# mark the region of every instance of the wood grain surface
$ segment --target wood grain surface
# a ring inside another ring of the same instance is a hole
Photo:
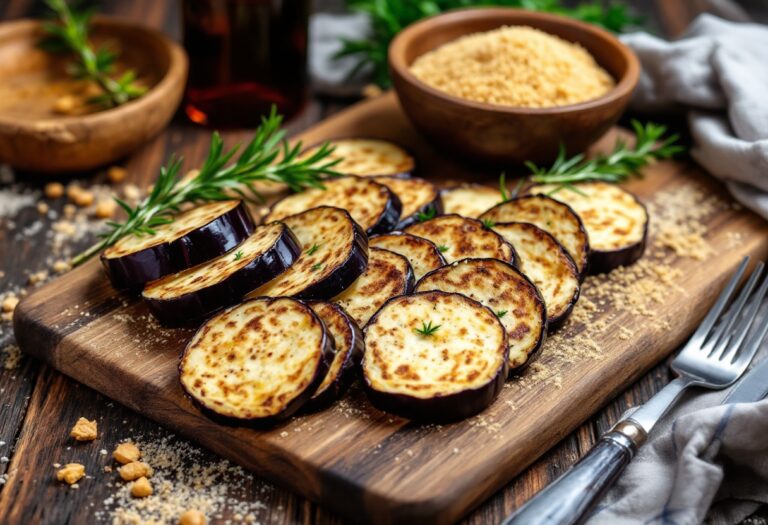
[[[72,492],[54,481],[52,463],[81,459],[90,471],[101,466],[96,456],[99,448],[111,450],[122,438],[163,434],[161,426],[55,371],[39,361],[26,358],[18,368],[0,371],[0,456],[10,459],[0,461],[0,475],[12,474],[15,481],[0,484],[0,523],[87,524],[109,520],[96,514],[107,509],[105,502],[116,490],[107,480],[100,476]],[[666,363],[659,364],[574,431],[563,436],[561,441],[464,519],[467,524],[497,523],[565,470],[590,448],[598,435],[607,430],[627,408],[644,402],[671,379]],[[35,209],[27,208],[0,222],[0,291],[26,286],[28,274],[45,269],[50,248],[45,239],[52,221],[46,221],[43,228],[20,239],[15,231],[40,220]],[[210,131],[190,125],[179,115],[165,132],[121,162],[129,171],[129,182],[148,185],[172,151],[183,154],[192,166],[204,158]],[[260,501],[264,506],[257,514],[258,522],[274,524],[312,523],[335,524],[345,522],[340,516],[285,489],[277,488],[257,478],[246,483],[241,494],[234,496],[239,501]],[[671,2],[637,0],[630,2],[644,18],[644,25],[655,33],[676,36],[695,15],[712,6],[703,0]],[[179,37],[179,15],[177,2],[150,0],[121,1],[105,0],[98,3],[101,12],[136,20]],[[353,102],[314,95],[304,112],[288,125],[291,131],[300,130]],[[95,444],[74,445],[68,437],[69,428],[80,415],[98,420],[102,434]],[[45,10],[40,0],[0,0],[0,20],[42,15]],[[38,190],[50,179],[20,172],[16,177],[28,191]],[[761,0],[748,0],[740,3],[759,20],[768,20],[768,11]],[[237,514],[236,505],[228,502],[214,523],[231,522]],[[14,340],[8,324],[0,324],[0,349]],[[316,9],[339,11],[342,0],[316,1]],[[745,522],[754,525],[767,523],[768,511],[764,507]],[[226,132],[224,137],[230,144],[245,139],[249,132]],[[656,115],[655,120],[685,124],[672,115]],[[215,454],[203,452],[200,461],[207,464],[216,461]],[[76,174],[79,178],[104,177],[101,172]],[[92,239],[86,238],[74,244],[84,249]],[[723,523],[715,515],[707,523]],[[62,202],[51,206],[60,213]],[[57,178],[66,184],[68,177]]]
[[[379,523],[448,523],[458,519],[508,481],[676,347],[689,335],[743,255],[763,258],[768,252],[768,224],[750,212],[733,207],[725,197],[699,203],[703,212],[692,215],[703,228],[707,248],[718,257],[676,256],[664,245],[664,224],[681,219],[679,230],[671,233],[686,237],[690,223],[685,209],[671,219],[661,219],[670,198],[684,199],[693,192],[722,193],[716,185],[687,163],[674,161],[655,164],[644,171],[644,178],[629,185],[653,211],[650,244],[644,259],[660,272],[628,295],[596,296],[597,282],[587,280],[577,310],[587,301],[594,305],[609,301],[585,319],[586,325],[606,325],[600,331],[576,322],[546,343],[538,362],[517,379],[508,382],[499,399],[481,415],[452,425],[420,425],[373,409],[358,389],[331,409],[299,417],[264,431],[218,425],[203,416],[182,393],[177,376],[178,356],[192,331],[160,329],[141,302],[122,296],[110,287],[97,261],[93,261],[34,291],[18,305],[14,317],[15,335],[22,349],[82,383],[230,459],[356,521]],[[350,107],[298,136],[308,145],[334,137],[371,136],[398,141],[415,154],[420,176],[437,181],[479,181],[492,177],[431,147],[413,130],[392,93]],[[664,301],[635,295],[659,293],[653,285],[662,278],[672,279],[663,287]],[[640,301],[653,313],[627,307],[627,301]],[[610,147],[616,135],[604,138],[598,147]],[[737,244],[732,241],[732,232],[740,232]]]

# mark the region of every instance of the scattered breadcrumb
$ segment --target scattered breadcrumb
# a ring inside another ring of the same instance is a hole
[[[64,194],[64,187],[61,183],[57,182],[52,182],[46,184],[44,188],[44,194],[46,198],[53,199],[61,198]]]
[[[131,494],[131,483],[115,483],[115,493],[103,502],[104,507],[95,512],[95,521],[106,522],[116,525],[133,525],[154,522],[166,524],[177,524],[188,510],[194,510],[202,514],[212,523],[227,523],[223,516],[241,516],[240,520],[234,519],[230,522],[264,523],[266,518],[266,507],[258,498],[254,499],[253,494],[267,495],[273,490],[271,486],[240,467],[222,459],[208,460],[209,455],[186,441],[167,433],[147,437],[137,436],[132,440],[141,451],[143,461],[151,465],[154,471],[151,480],[153,494],[143,498],[134,498]]]
[[[80,417],[71,430],[70,435],[72,437],[77,441],[94,441],[98,436],[97,424],[96,420],[91,421],[83,417]]]
[[[130,492],[132,497],[139,498],[143,498],[149,496],[153,494],[153,489],[151,484],[146,477],[142,476],[137,479],[131,486]]]
[[[192,509],[187,511],[182,514],[179,520],[179,525],[206,525],[206,520],[205,515],[201,512],[197,510]]]
[[[150,477],[152,474],[152,469],[147,463],[138,461],[133,461],[118,468],[118,472],[121,478],[125,481],[132,481],[142,477]]]
[[[123,167],[117,166],[111,166],[107,171],[107,177],[110,182],[114,184],[120,183],[125,179],[127,175],[127,171]]]
[[[118,462],[124,465],[129,463],[138,461],[141,456],[140,450],[132,443],[126,442],[118,445],[113,453],[113,458]]]
[[[11,313],[14,311],[20,300],[18,296],[14,293],[10,291],[4,298],[2,302],[2,311],[7,313]]]
[[[72,486],[85,476],[85,469],[84,465],[77,463],[70,463],[63,466],[64,467],[57,471],[56,475],[57,481],[63,481]]]

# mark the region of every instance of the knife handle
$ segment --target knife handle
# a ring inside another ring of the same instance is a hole
[[[501,525],[572,525],[580,523],[587,517],[587,513],[613,484],[619,475],[629,463],[645,437],[645,432],[637,425],[630,421],[622,421],[612,430],[601,437],[597,444],[577,463],[567,472],[529,501],[515,513],[503,521]]]

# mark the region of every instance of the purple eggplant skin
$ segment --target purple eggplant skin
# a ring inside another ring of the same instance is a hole
[[[589,265],[588,270],[590,274],[595,275],[609,272],[618,267],[631,265],[642,257],[646,249],[650,217],[648,213],[647,207],[632,193],[635,202],[645,210],[646,220],[641,241],[632,245],[617,250],[605,251],[591,249],[589,255]]]
[[[403,230],[406,228],[419,221],[419,215],[422,214],[432,215],[436,217],[444,214],[444,209],[442,199],[438,190],[435,199],[431,202],[424,205],[415,213],[407,217],[402,217],[394,230]]]
[[[354,226],[354,234],[353,247],[346,261],[323,280],[307,288],[295,297],[306,300],[327,300],[339,294],[353,283],[366,269],[368,262],[368,237],[359,225],[346,212],[350,221]]]
[[[449,423],[468,418],[481,412],[491,405],[500,393],[509,374],[507,334],[504,330],[504,345],[507,349],[501,366],[494,377],[487,383],[481,387],[444,396],[439,396],[426,399],[409,396],[403,394],[385,393],[374,389],[363,373],[364,388],[370,401],[377,409],[398,415],[408,419],[434,423]],[[377,319],[379,312],[387,306],[390,302],[398,297],[394,297],[385,303],[374,316],[370,319],[363,332]],[[433,291],[419,292],[413,295],[430,293],[445,294],[447,292]],[[478,302],[468,298],[466,298],[492,313],[490,309]]]
[[[241,418],[219,414],[215,409],[199,401],[188,391],[183,383],[179,381],[183,392],[206,417],[220,424],[228,426],[245,426],[256,429],[269,428],[289,418],[295,414],[309,401],[327,373],[329,364],[332,359],[334,350],[333,341],[321,320],[305,303],[294,298],[277,297],[275,298],[257,298],[251,300],[264,300],[272,302],[281,299],[290,299],[302,304],[323,328],[323,339],[321,345],[321,356],[311,381],[302,393],[288,403],[281,412],[268,417],[258,418]],[[180,378],[184,357],[190,344],[194,338],[193,336],[182,353],[178,368]],[[208,321],[215,320],[215,316]]]
[[[384,186],[389,194],[390,197],[384,209],[380,215],[375,225],[371,226],[366,233],[369,235],[387,233],[396,229],[400,220],[400,217],[402,209],[402,203],[396,194]]]
[[[276,277],[292,265],[301,253],[302,248],[299,242],[289,228],[281,223],[283,231],[273,245],[264,253],[245,266],[222,281],[211,286],[171,299],[155,299],[142,296],[152,313],[165,327],[172,327],[196,326],[216,311],[239,302],[246,293]]]
[[[327,303],[339,312],[344,318],[351,331],[352,337],[351,349],[346,355],[345,360],[339,373],[331,385],[321,393],[312,397],[301,410],[308,413],[322,410],[343,396],[354,381],[359,375],[359,370],[364,350],[364,339],[362,331],[355,321],[351,319],[344,309],[340,306],[332,303]],[[313,302],[306,302],[311,308]]]
[[[145,284],[169,274],[178,272],[216,257],[236,246],[251,234],[255,228],[255,224],[244,202],[206,224],[177,239],[117,258],[108,258],[101,254],[101,261],[112,284],[117,289],[135,295],[141,291]]]

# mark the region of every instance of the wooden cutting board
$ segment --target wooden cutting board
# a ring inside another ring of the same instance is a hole
[[[205,446],[356,521],[383,523],[444,523],[454,521],[499,488],[685,340],[712,302],[726,278],[746,253],[763,259],[768,253],[768,223],[733,204],[725,190],[688,162],[663,162],[646,169],[644,178],[628,184],[649,206],[651,214],[651,241],[645,257],[633,267],[599,278],[588,278],[571,320],[559,334],[550,338],[540,358],[522,377],[510,380],[495,404],[479,416],[451,425],[420,425],[374,410],[357,387],[327,411],[297,417],[268,431],[221,426],[204,417],[183,394],[177,382],[177,358],[192,331],[160,329],[140,301],[119,295],[110,286],[95,260],[34,291],[17,307],[14,321],[17,339],[24,350],[45,360],[60,371]],[[465,166],[430,148],[412,129],[392,94],[358,104],[300,135],[307,144],[334,137],[361,136],[388,138],[407,146],[416,155],[421,176],[438,180],[490,180],[497,175]],[[609,149],[617,136],[614,130],[596,147]]]

